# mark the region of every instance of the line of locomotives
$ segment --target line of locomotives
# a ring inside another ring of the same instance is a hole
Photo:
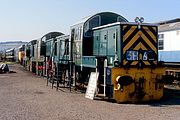
[[[95,72],[98,73],[97,94],[101,94],[106,97],[115,99],[118,103],[123,102],[137,102],[162,99],[163,93],[163,82],[166,78],[165,73],[165,68],[162,63],[158,61],[158,29],[157,25],[145,23],[142,23],[142,19],[140,19],[135,22],[130,22],[122,16],[118,14],[110,12],[101,12],[83,19],[70,27],[70,35],[65,35],[60,32],[52,32],[45,35],[41,38],[37,40],[33,40],[22,46],[22,54],[24,50],[23,60],[23,64],[26,69],[38,75],[45,76],[47,77],[47,85],[51,80],[52,87],[57,84],[57,89],[62,85],[72,87],[87,86],[91,72]]]

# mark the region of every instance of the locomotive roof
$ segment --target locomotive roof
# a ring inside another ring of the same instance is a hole
[[[58,39],[59,38],[69,38],[70,35],[63,35],[55,37]]]
[[[115,15],[120,17],[122,21],[124,21],[128,22],[129,21],[122,16],[118,14],[111,12],[102,12],[88,16],[84,18],[72,25],[73,26],[80,24],[83,24],[87,21],[95,16],[100,15],[106,15],[110,14],[111,15]]]
[[[58,37],[56,36],[65,35],[63,33],[59,32],[50,32],[46,34],[40,39],[45,39],[46,40],[54,38]]]
[[[138,25],[138,23],[132,22],[114,22],[116,23],[112,23],[105,25],[104,25],[97,27],[93,28],[93,30],[101,29],[104,28],[118,25],[125,24],[134,25]],[[146,25],[151,26],[159,26],[157,24],[145,23],[141,23],[141,25],[145,25],[146,27]]]

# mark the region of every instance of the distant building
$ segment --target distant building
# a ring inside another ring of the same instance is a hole
[[[16,41],[12,41],[10,42],[0,42],[0,52],[6,52],[4,51],[12,48],[15,48],[27,43],[28,42]]]
[[[159,41],[158,45],[160,46],[158,46],[159,52],[159,59],[160,61],[171,62],[180,62],[180,18],[175,19],[166,21],[159,22],[159,30],[158,37]]]

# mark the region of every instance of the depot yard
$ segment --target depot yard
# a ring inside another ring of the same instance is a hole
[[[27,71],[21,66],[17,64],[11,64],[9,69],[17,73],[12,73],[0,74],[0,119],[3,120],[120,120],[118,119],[127,120],[140,120],[144,119],[149,120],[176,120],[180,119],[180,99],[166,99],[159,101],[140,104],[118,104],[112,101],[104,100],[97,98],[96,100],[92,100],[85,98],[85,94],[78,91],[73,91],[71,92],[67,89],[61,88],[57,92],[55,89],[51,89],[51,86],[46,86],[46,79],[42,77],[37,76]]]

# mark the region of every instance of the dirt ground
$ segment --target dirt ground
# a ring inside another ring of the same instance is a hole
[[[141,104],[118,104],[111,101],[99,100],[93,100],[87,99],[83,93],[75,92],[69,92],[69,90],[63,90],[56,91],[55,89],[51,89],[51,86],[46,86],[46,79],[42,77],[37,76],[29,72],[24,70],[22,66],[16,64],[14,65],[10,65],[10,70],[16,71],[18,73],[0,74],[0,120],[180,120],[180,99],[167,99],[156,102],[153,102]]]

